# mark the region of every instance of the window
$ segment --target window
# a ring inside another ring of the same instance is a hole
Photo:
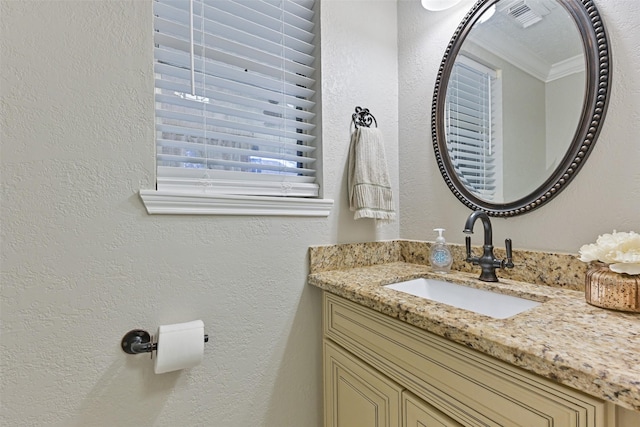
[[[501,103],[501,95],[499,73],[465,56],[460,56],[453,67],[447,93],[445,129],[449,156],[459,177],[472,194],[484,200],[501,202],[502,196]]]
[[[316,163],[317,144],[314,132],[314,0],[154,0],[154,49],[157,191],[140,191],[149,213],[269,214],[326,215],[333,201],[319,200],[319,186],[316,180]]]

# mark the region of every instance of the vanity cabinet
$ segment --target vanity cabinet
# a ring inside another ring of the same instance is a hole
[[[613,420],[613,406],[601,400],[558,384],[438,336],[324,291],[323,305],[325,392],[325,427],[422,426],[541,426],[604,427]]]

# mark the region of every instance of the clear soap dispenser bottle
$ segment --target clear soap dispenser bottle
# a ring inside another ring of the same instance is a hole
[[[449,248],[446,243],[443,233],[446,229],[440,228],[433,229],[439,234],[431,248],[430,255],[430,262],[434,272],[445,273],[449,273],[453,261],[450,249]]]

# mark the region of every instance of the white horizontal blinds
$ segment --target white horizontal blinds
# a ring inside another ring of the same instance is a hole
[[[318,192],[315,175],[314,101],[314,47],[313,0],[154,0],[155,71],[158,189],[199,187],[209,192],[262,195],[316,197]]]
[[[446,129],[448,153],[459,178],[472,193],[485,200],[494,200],[496,185],[496,149],[493,136],[492,82],[496,76],[495,72],[465,57],[464,61],[457,60],[453,67],[447,90],[446,104]]]

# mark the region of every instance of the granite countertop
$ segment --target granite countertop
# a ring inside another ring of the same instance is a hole
[[[594,307],[585,303],[584,292],[560,287],[547,286],[503,278],[497,283],[488,283],[477,280],[478,273],[454,272],[447,274],[433,273],[428,265],[395,260],[391,257],[383,263],[334,269],[312,269],[308,279],[309,284],[463,345],[565,385],[632,410],[640,411],[640,314],[624,313]],[[545,303],[506,319],[496,319],[386,288],[383,285],[419,277],[436,278],[474,287],[527,298]]]

